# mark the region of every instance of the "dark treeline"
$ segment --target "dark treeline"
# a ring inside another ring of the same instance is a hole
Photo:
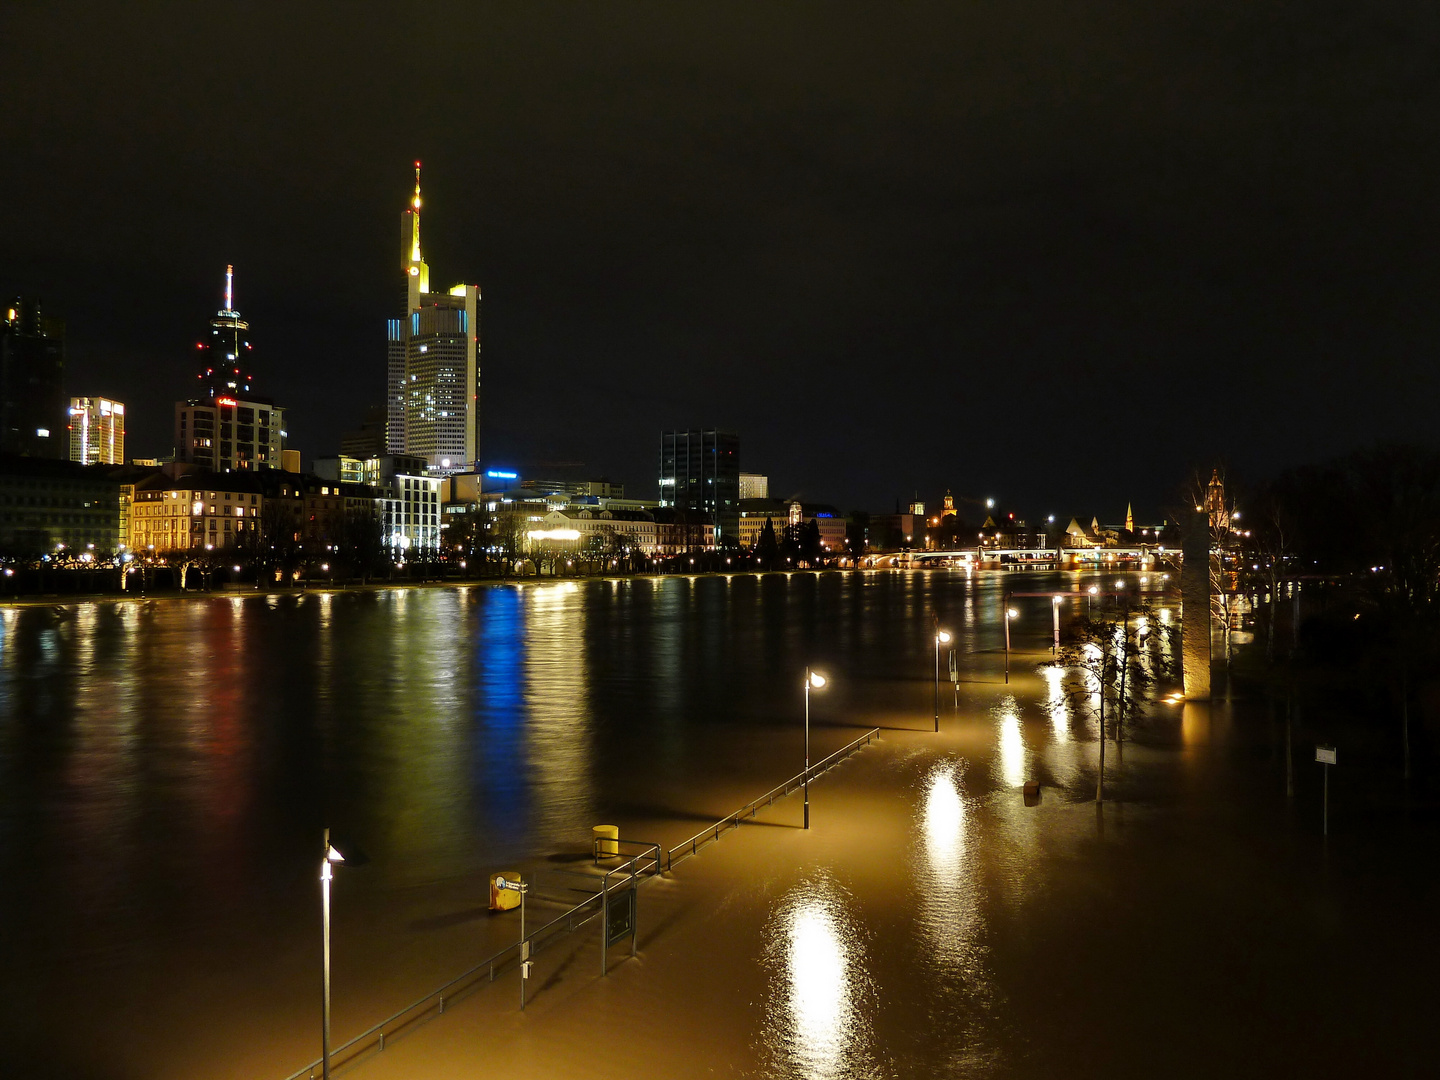
[[[1295,468],[1239,494],[1235,504],[1244,510],[1232,533],[1230,586],[1253,602],[1255,641],[1236,652],[1234,675],[1284,701],[1288,715],[1299,699],[1384,733],[1408,780],[1417,759],[1434,759],[1440,733],[1428,730],[1438,720],[1436,663],[1440,658],[1440,452],[1426,447],[1389,444],[1361,450],[1322,463]]]

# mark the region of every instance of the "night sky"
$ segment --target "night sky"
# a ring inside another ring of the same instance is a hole
[[[128,403],[131,455],[170,451],[173,402],[192,386],[194,344],[220,300],[224,264],[236,265],[236,306],[251,323],[256,387],[288,407],[292,447],[324,455],[383,393],[385,319],[400,312],[399,225],[417,157],[424,161],[424,241],[435,287],[471,280],[482,286],[482,460],[545,474],[543,462],[576,461],[651,498],[661,429],[719,425],[740,433],[743,468],[769,474],[773,493],[884,511],[913,492],[997,498],[1028,513],[1160,514],[1189,469],[1222,456],[1254,478],[1384,437],[1435,441],[1440,349],[1440,8],[1422,3],[1232,2],[657,5],[508,5],[10,4],[0,10],[0,291],[38,295],[69,323],[69,393],[112,395]]]

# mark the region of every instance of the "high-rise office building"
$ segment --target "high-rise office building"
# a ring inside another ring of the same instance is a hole
[[[218,472],[262,468],[281,469],[284,437],[284,410],[268,398],[254,395],[249,370],[249,328],[233,305],[233,267],[227,266],[224,306],[211,321],[207,337],[196,345],[201,359],[198,376],[201,395],[175,404],[175,435],[176,459]]]
[[[420,165],[416,162],[414,197],[402,215],[401,268],[406,278],[406,309],[404,317],[388,321],[387,382],[387,449],[393,454],[423,457],[431,473],[458,473],[474,468],[479,448],[479,287],[460,283],[445,292],[430,291],[429,269],[422,255],[420,235]]]
[[[738,479],[739,500],[758,499],[765,499],[769,497],[768,484],[768,477],[764,475],[741,472]]]
[[[688,516],[698,515],[703,522],[714,525],[717,544],[728,544],[738,540],[739,464],[738,437],[732,433],[710,429],[706,430],[668,431],[662,434],[659,474],[659,501],[663,507],[672,507]]]
[[[71,461],[87,464],[124,464],[125,407],[122,403],[99,397],[71,397],[69,412],[69,457]]]
[[[0,325],[0,453],[57,459],[67,458],[67,399],[64,393],[64,321],[43,315],[38,300],[18,297],[4,308],[5,319]]]

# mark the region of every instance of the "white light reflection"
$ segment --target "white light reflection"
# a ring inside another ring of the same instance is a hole
[[[917,810],[919,830],[923,839],[911,861],[916,884],[922,961],[932,985],[930,1009],[943,1011],[948,1022],[928,1035],[967,1054],[975,1050],[979,1028],[994,996],[986,964],[983,894],[977,875],[977,845],[972,843],[972,808],[963,795],[963,765],[953,761],[941,761],[922,780],[922,800]]]
[[[870,1014],[874,1006],[873,989],[863,967],[862,937],[844,910],[849,898],[832,881],[822,879],[800,884],[789,892],[768,927],[767,958],[773,969],[764,1043],[772,1059],[768,1074],[807,1080],[825,1080],[874,1075],[874,1065],[870,1049]]]
[[[1045,706],[1051,718],[1053,736],[1056,742],[1062,744],[1069,741],[1069,731],[1070,713],[1069,704],[1064,690],[1065,670],[1053,667],[1046,667],[1042,669],[1047,691]]]
[[[959,791],[954,765],[947,763],[935,769],[930,776],[923,817],[926,853],[932,871],[947,878],[958,872],[964,849],[965,807]]]
[[[998,721],[998,744],[997,777],[1006,785],[1012,788],[1020,788],[1026,782],[1027,755],[1020,724],[1018,704],[1011,695],[995,707],[994,713]]]

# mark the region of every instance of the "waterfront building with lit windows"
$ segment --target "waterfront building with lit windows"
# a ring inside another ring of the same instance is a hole
[[[830,553],[844,553],[849,519],[835,507],[827,504],[804,504],[797,500],[767,499],[759,498],[741,501],[738,525],[738,536],[741,549],[753,550],[767,522],[772,522],[777,538],[783,538],[785,527],[804,525],[814,522],[820,537],[822,549]]]
[[[403,317],[388,320],[386,446],[392,454],[422,457],[429,472],[442,475],[474,469],[479,448],[479,287],[461,283],[444,292],[431,292],[429,268],[422,255],[420,236],[420,165],[415,163],[415,190],[409,206],[402,214],[401,268],[406,280],[406,309]]]
[[[243,545],[251,533],[260,529],[266,498],[258,476],[250,472],[189,472],[179,477],[157,474],[136,484],[130,511],[129,544],[133,552],[158,554],[195,549],[220,550]]]
[[[385,541],[399,554],[418,549],[433,550],[438,548],[440,536],[440,494],[443,478],[429,473],[425,459],[411,455],[386,455],[378,459],[378,498]]]
[[[88,465],[99,464],[124,465],[125,407],[123,403],[100,397],[71,397],[69,412],[69,460]]]
[[[671,508],[686,519],[702,521],[713,528],[717,545],[730,546],[737,541],[739,514],[739,461],[738,438],[735,434],[714,429],[701,430],[663,431],[659,462],[659,500],[662,507]]]
[[[5,455],[0,457],[0,556],[55,556],[57,552],[68,552],[71,557],[110,558],[120,546],[120,483],[108,469],[59,460]]]
[[[248,324],[233,307],[233,267],[227,266],[224,306],[211,321],[208,338],[196,344],[201,359],[197,379],[201,392],[197,397],[175,403],[175,460],[215,472],[283,468],[284,410],[265,397],[255,396],[249,366]]]
[[[38,299],[21,297],[4,306],[0,332],[0,453],[64,460],[68,456],[67,425],[67,399],[64,393],[65,327],[63,320],[43,315]]]
[[[741,472],[738,481],[739,501],[754,499],[764,499],[769,498],[768,477],[764,475]]]

